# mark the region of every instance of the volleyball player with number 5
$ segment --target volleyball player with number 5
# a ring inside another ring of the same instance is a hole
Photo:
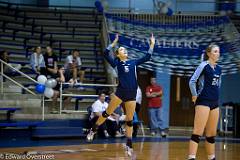
[[[136,101],[136,96],[138,84],[137,82],[136,71],[136,67],[141,64],[149,60],[150,60],[153,50],[155,43],[155,39],[152,34],[150,41],[150,48],[148,52],[142,57],[138,59],[129,60],[128,57],[127,49],[123,47],[119,47],[116,52],[116,54],[117,58],[113,59],[110,54],[109,55],[111,49],[117,44],[119,38],[117,33],[115,39],[112,44],[111,43],[105,51],[104,54],[105,59],[110,63],[110,64],[113,68],[117,67],[118,73],[119,82],[115,95],[112,96],[108,108],[102,114],[98,119],[96,123],[91,129],[87,136],[87,141],[92,141],[99,125],[100,125],[105,121],[108,116],[112,114],[117,107],[118,106],[122,103],[124,103],[126,111],[126,120],[125,118],[126,124],[126,136],[127,140],[126,147],[127,154],[132,157],[133,149],[132,144],[133,116],[135,111]]]

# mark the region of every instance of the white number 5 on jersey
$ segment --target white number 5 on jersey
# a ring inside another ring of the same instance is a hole
[[[129,66],[124,66],[124,70],[125,72],[129,72]]]

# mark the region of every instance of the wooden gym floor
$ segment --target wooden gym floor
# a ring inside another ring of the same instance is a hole
[[[116,139],[112,138],[108,139],[97,139],[92,143],[86,143],[84,139],[68,139],[46,140],[39,140],[35,141],[21,140],[16,139],[11,142],[6,143],[6,140],[3,140],[0,145],[0,159],[14,159],[17,155],[23,159],[29,159],[29,157],[23,157],[28,153],[36,156],[37,155],[39,159],[69,160],[125,160],[129,159],[146,160],[182,160],[187,159],[188,145],[189,137],[169,137],[164,139],[159,137],[147,137],[143,138],[139,137],[139,138],[134,139],[134,156],[131,158],[125,155],[124,149],[123,147],[125,140],[124,138],[120,139]],[[240,160],[240,139],[226,138],[216,138],[216,154],[217,160]],[[207,160],[207,156],[204,147],[204,139],[200,143],[197,158],[197,160]]]

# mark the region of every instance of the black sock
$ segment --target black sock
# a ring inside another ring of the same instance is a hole
[[[92,128],[92,131],[95,132],[97,131],[98,127],[97,123],[96,125],[95,123]]]
[[[132,138],[127,138],[127,143],[126,144],[128,147],[133,148],[132,145]]]

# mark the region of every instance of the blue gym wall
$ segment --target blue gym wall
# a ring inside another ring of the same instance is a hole
[[[190,11],[188,12],[196,11],[200,11],[211,12],[215,11],[216,6],[215,3],[216,0],[203,0],[200,2],[193,1],[189,0],[189,2],[180,1],[176,2],[178,0],[171,0],[171,4],[170,8],[174,11]],[[73,6],[77,6],[94,7],[94,4],[96,0],[49,0],[49,5],[58,5]],[[140,10],[146,12],[153,12],[153,0],[130,0],[130,5],[136,12]],[[129,7],[129,0],[105,0],[109,3],[108,4],[110,7],[127,8]],[[38,1],[41,1],[39,0],[0,0],[0,1],[7,2],[17,3],[28,4],[37,4]],[[236,11],[240,11],[240,3],[238,0],[236,7]],[[167,2],[170,0],[160,0],[163,2]],[[190,2],[195,2],[193,3]]]
[[[201,9],[201,11],[214,11],[215,7],[215,5],[216,4],[210,2],[212,1],[214,2],[216,0],[212,0],[209,2],[211,3],[195,3],[197,2],[190,4],[192,3],[182,3],[176,4],[176,0],[172,0],[171,3],[172,3],[170,7],[171,8],[174,10],[176,10],[193,11]],[[49,0],[49,4],[52,5],[62,5],[81,6],[85,6],[94,7],[94,4],[95,0],[53,0]],[[151,0],[130,0],[130,7],[134,9],[136,12],[140,10],[146,12],[153,12],[153,1]],[[112,0],[105,0],[107,1],[109,6],[111,7],[122,8],[128,8],[129,6],[129,0],[114,1]],[[166,2],[169,0],[162,0],[162,2]]]
[[[214,12],[216,7],[215,2],[214,4],[215,0],[208,0],[207,3],[202,2],[198,2],[192,1],[194,3],[184,2],[186,3],[182,2],[177,4],[175,2],[174,8],[175,6],[175,10],[182,11],[191,12],[195,11],[208,12]]]
[[[95,7],[94,3],[95,3],[96,0],[49,0],[49,5],[56,5],[79,6]],[[150,0],[131,0],[131,5],[130,3],[131,8],[135,8],[137,10],[143,10],[148,12],[152,12],[153,10],[153,2]],[[120,8],[128,8],[129,6],[129,0],[123,0],[119,1],[107,0],[109,7]]]
[[[222,103],[227,102],[231,102],[240,103],[240,93],[239,95],[240,89],[240,73],[237,74],[229,75],[227,75],[222,77],[222,85],[221,89],[220,102]]]
[[[13,3],[26,4],[30,4],[34,5],[37,4],[37,0],[0,0],[0,1],[4,2]]]
[[[59,5],[63,6],[61,5],[70,6],[76,6],[91,7],[95,7],[95,6],[94,4],[96,0],[49,0],[49,5]]]

